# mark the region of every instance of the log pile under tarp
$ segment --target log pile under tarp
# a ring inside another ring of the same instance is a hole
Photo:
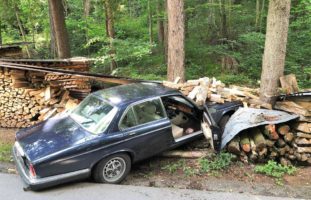
[[[242,102],[245,107],[257,108],[274,109],[279,110],[298,115],[301,117],[294,122],[286,124],[271,124],[250,129],[243,131],[234,137],[227,145],[227,151],[239,156],[242,161],[249,162],[264,162],[270,159],[276,160],[285,165],[289,165],[295,163],[299,163],[311,165],[311,99],[310,90],[306,96],[296,95],[288,95],[299,92],[298,86],[295,75],[291,74],[280,78],[281,87],[279,90],[285,93],[281,98],[278,98],[274,107],[270,104],[262,102],[259,97],[259,89],[236,86],[234,85],[227,87],[220,81],[213,78],[204,77],[197,80],[190,80],[184,83],[178,83],[178,79],[174,82],[170,82],[164,81],[163,84],[167,87],[177,89],[194,101],[200,106],[204,105],[206,102],[211,103],[218,103],[220,104],[237,100]]]
[[[311,165],[311,123],[303,122],[293,122],[295,123],[280,124],[276,125],[272,124],[258,127],[246,130],[236,136],[231,140],[227,146],[227,150],[232,153],[239,156],[242,161],[247,162],[264,162],[268,160],[275,160],[279,161],[282,165],[289,165],[298,163],[301,164]]]
[[[71,76],[67,76],[56,74],[45,73],[34,71],[18,70],[0,67],[0,127],[7,128],[18,128],[27,127],[49,118],[70,108],[74,107],[79,103],[79,99],[84,98],[90,91],[90,86],[88,79]],[[85,69],[82,65],[81,70]]]

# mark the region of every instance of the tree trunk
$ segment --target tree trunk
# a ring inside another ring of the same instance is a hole
[[[84,17],[87,18],[89,16],[91,7],[91,0],[84,0],[84,5],[83,3],[84,7]]]
[[[164,43],[164,28],[163,11],[163,0],[157,0],[157,18],[158,34],[158,41],[160,45],[163,45]]]
[[[53,23],[52,14],[51,10],[50,1],[48,1],[49,5],[49,15],[50,31],[50,52],[52,56],[53,54],[53,58],[56,58],[57,56],[57,45],[55,37],[55,33]]]
[[[153,44],[153,24],[152,13],[151,4],[150,0],[148,0],[148,23],[149,37],[149,41],[151,47]]]
[[[261,100],[267,103],[274,103],[274,98],[272,98],[278,94],[279,79],[283,74],[285,61],[288,30],[290,10],[290,0],[270,0],[269,4],[269,8],[267,22],[267,30],[266,35],[265,46],[262,69],[261,80],[260,96]]]
[[[85,43],[87,43],[89,39],[88,34],[89,25],[88,24],[88,18],[90,13],[91,5],[91,0],[84,0],[84,15],[85,25],[86,23],[85,28]],[[88,54],[89,56],[90,52],[90,48],[87,48]]]
[[[221,35],[223,39],[227,39],[228,38],[227,25],[227,20],[226,11],[225,4],[225,0],[219,0],[220,7],[221,23]]]
[[[0,19],[0,45],[2,45],[2,21]]]
[[[185,82],[185,57],[184,44],[185,40],[184,19],[185,19],[184,14],[184,0],[167,0],[168,25],[168,64],[167,77],[169,81],[174,81],[178,77],[180,77],[181,82]]]
[[[54,36],[55,38],[57,49],[58,58],[68,58],[71,56],[70,52],[70,48],[68,34],[65,22],[64,9],[63,5],[62,0],[49,0],[49,4],[51,13],[52,20],[51,29],[53,29],[55,34]]]
[[[19,16],[19,10],[17,6],[18,5],[14,5],[14,7],[16,19],[17,20],[20,31],[21,34],[24,42],[26,42],[27,41],[25,31],[22,23]],[[31,56],[28,48],[26,44],[25,48],[27,53],[28,58],[32,57]]]
[[[262,4],[260,16],[259,23],[259,30],[261,33],[262,29],[263,17],[265,9],[265,0],[262,0]]]
[[[110,51],[109,53],[111,61],[110,68],[111,73],[113,70],[117,68],[117,64],[114,58],[115,52],[113,41],[115,37],[114,22],[114,17],[112,5],[112,1],[110,0],[105,0],[104,4],[105,8],[106,24],[106,32],[107,36],[110,40]]]
[[[167,11],[167,0],[163,0],[165,1],[165,7],[164,5],[165,12],[166,18],[165,16],[164,27],[164,57],[166,64],[168,61],[168,26]]]
[[[256,32],[258,29],[260,17],[260,0],[256,0],[256,12],[255,27]]]

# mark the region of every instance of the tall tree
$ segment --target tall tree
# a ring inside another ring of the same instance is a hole
[[[163,0],[157,0],[157,18],[158,34],[158,41],[160,45],[163,45],[164,41],[164,22],[163,17],[164,19],[163,12]]]
[[[153,43],[153,15],[152,11],[151,4],[150,0],[148,0],[147,5],[148,3],[148,22],[149,38],[149,42],[151,46]]]
[[[114,5],[112,4],[117,3],[113,0],[104,0],[105,13],[106,19],[106,34],[110,41],[110,50],[109,54],[111,61],[110,67],[110,71],[112,71],[117,68],[117,64],[114,58],[115,52],[113,41],[115,37],[114,20]]]
[[[185,80],[185,52],[184,48],[185,38],[185,28],[184,21],[185,23],[184,4],[184,0],[167,0],[168,25],[168,64],[167,77],[169,81],[174,81],[178,77],[180,77],[182,82],[186,81]]]
[[[50,11],[52,24],[50,24],[51,28],[52,31],[50,32],[54,33],[54,36],[57,49],[58,58],[68,58],[71,56],[70,51],[70,47],[69,43],[68,34],[66,27],[65,20],[64,9],[63,5],[62,0],[49,0]]]
[[[274,103],[274,97],[278,92],[279,78],[283,75],[284,71],[285,58],[286,54],[286,50],[288,31],[290,11],[290,0],[270,0],[267,21],[267,28],[265,44],[265,48],[263,58],[262,70],[261,79],[260,98],[265,102]]]
[[[16,18],[20,32],[20,33],[22,36],[24,42],[27,42],[25,30],[19,15],[19,11],[20,12],[18,7],[15,1],[14,4],[14,9]],[[26,44],[26,50],[28,58],[32,57],[31,56],[28,48]]]

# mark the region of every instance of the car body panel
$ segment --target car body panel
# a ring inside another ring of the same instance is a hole
[[[52,118],[37,125],[19,131],[16,135],[16,144],[13,149],[13,152],[20,148],[24,157],[13,153],[15,160],[21,160],[19,168],[19,171],[28,171],[27,162],[32,164],[37,174],[35,184],[28,180],[27,176],[21,176],[30,187],[37,187],[41,180],[49,180],[48,177],[56,177],[66,173],[66,179],[71,180],[78,177],[87,175],[74,172],[86,172],[87,168],[90,172],[94,166],[104,158],[117,153],[126,153],[131,157],[132,163],[145,159],[162,152],[179,146],[202,136],[202,131],[199,131],[194,134],[179,140],[174,139],[172,133],[172,126],[170,120],[166,115],[160,119],[139,125],[123,130],[119,128],[119,122],[128,108],[134,104],[150,100],[150,99],[159,98],[162,104],[161,97],[174,95],[181,96],[187,100],[193,107],[198,123],[203,119],[202,113],[209,113],[208,109],[202,109],[198,107],[190,100],[179,92],[175,90],[170,89],[158,84],[144,83],[132,84],[119,86],[96,92],[92,94],[102,98],[118,108],[118,112],[114,117],[112,121],[104,132],[99,134],[93,134],[84,129],[78,124],[68,115],[64,115]],[[234,111],[239,104],[230,104],[230,106],[220,106],[221,109],[216,110],[215,116],[222,115],[223,111]],[[39,186],[41,187],[57,184],[57,181],[52,183],[46,183]],[[212,123],[211,125],[217,129],[217,124],[211,119]],[[212,118],[212,114],[208,114],[208,118]],[[67,177],[68,175],[72,175],[72,177]],[[61,182],[66,181],[62,179]]]

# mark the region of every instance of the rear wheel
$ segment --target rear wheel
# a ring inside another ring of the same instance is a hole
[[[104,159],[98,163],[93,172],[93,177],[96,182],[101,183],[105,183],[116,184],[121,182],[127,176],[130,171],[131,167],[131,161],[130,157],[126,154],[115,154]]]

